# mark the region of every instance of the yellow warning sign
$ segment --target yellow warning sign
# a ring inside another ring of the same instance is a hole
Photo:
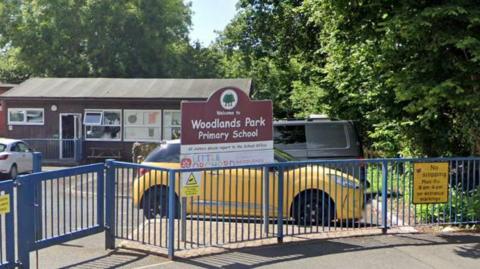
[[[10,195],[6,194],[7,195],[0,195],[0,214],[6,214],[10,212]]]
[[[443,203],[448,203],[448,191],[449,171],[449,167],[448,163],[414,163],[414,181],[413,204],[420,204]]]
[[[201,173],[195,172],[189,172],[187,173],[182,173],[182,184],[183,182],[182,192],[183,196],[187,197],[200,195],[200,181]]]

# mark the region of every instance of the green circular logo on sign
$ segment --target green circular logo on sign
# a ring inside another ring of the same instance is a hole
[[[232,90],[228,89],[230,90],[226,90],[221,94],[220,98],[220,102],[223,109],[230,110],[232,109],[237,105],[238,101],[238,97],[236,92]]]

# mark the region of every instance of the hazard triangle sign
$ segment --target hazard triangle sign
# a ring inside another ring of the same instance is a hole
[[[201,172],[185,172],[187,173],[182,173],[182,195],[186,197],[195,196],[200,195]]]

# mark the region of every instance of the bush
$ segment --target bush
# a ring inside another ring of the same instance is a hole
[[[417,205],[417,211],[419,208],[419,212],[417,216],[418,220],[423,223],[430,220],[434,223],[450,223],[471,222],[480,221],[480,187],[469,191],[462,191],[462,188],[453,187],[451,189],[451,197],[449,197],[449,202],[444,204],[431,205],[427,206]]]

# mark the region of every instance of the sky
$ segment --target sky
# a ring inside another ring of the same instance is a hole
[[[189,35],[191,41],[199,40],[204,46],[208,46],[214,41],[217,36],[214,31],[216,30],[221,31],[233,18],[236,11],[235,7],[237,0],[189,0],[192,4],[192,9],[193,13],[192,18],[192,28]]]

